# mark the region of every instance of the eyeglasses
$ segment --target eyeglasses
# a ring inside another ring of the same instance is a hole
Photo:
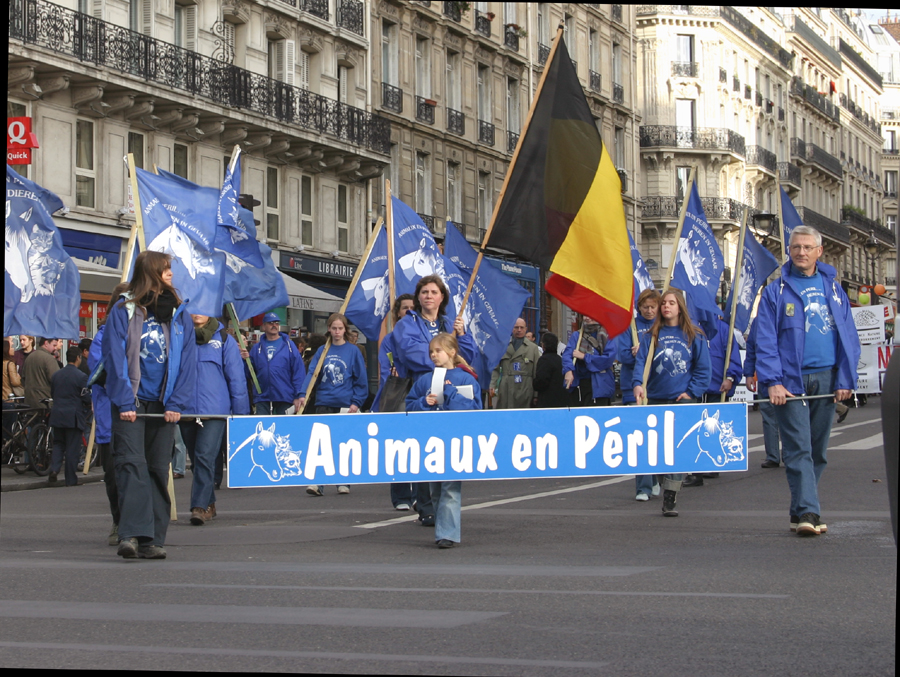
[[[819,247],[818,245],[810,246],[812,245],[790,245],[790,250],[796,252],[810,253],[811,252]]]

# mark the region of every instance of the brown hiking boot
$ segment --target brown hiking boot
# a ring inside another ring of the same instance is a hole
[[[201,526],[207,521],[208,517],[207,511],[202,508],[196,507],[191,509],[191,513],[190,524],[197,526]]]
[[[211,503],[206,510],[207,516],[207,520],[210,520],[216,517],[216,510],[215,503]]]

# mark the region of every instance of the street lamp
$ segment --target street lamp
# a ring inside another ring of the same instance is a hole
[[[752,216],[755,228],[760,232],[764,232],[763,245],[767,247],[769,238],[774,238],[778,224],[778,219],[776,215],[768,212],[759,212]],[[787,247],[787,243],[785,243],[785,248]]]
[[[864,246],[865,249],[872,262],[872,278],[871,283],[874,287],[876,283],[876,263],[878,251],[879,250],[878,243],[874,236],[874,229],[870,231],[870,235]]]

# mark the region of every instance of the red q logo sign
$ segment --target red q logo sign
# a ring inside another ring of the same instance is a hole
[[[12,164],[31,164],[32,156],[32,149],[40,147],[31,129],[32,118],[28,117],[7,118],[7,163]]]

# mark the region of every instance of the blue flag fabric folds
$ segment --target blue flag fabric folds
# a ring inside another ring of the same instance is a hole
[[[683,230],[675,252],[676,262],[672,279],[670,284],[684,291],[689,312],[692,320],[703,329],[710,340],[717,334],[716,319],[723,314],[716,303],[718,288],[724,265],[724,259],[706,217],[696,184],[693,183],[686,211]]]
[[[637,302],[641,292],[647,289],[654,289],[655,287],[637,246],[634,241],[630,231],[628,232],[633,268],[634,287],[633,296],[634,315],[638,313]]]
[[[472,337],[480,353],[481,365],[471,365],[478,375],[481,387],[489,386],[492,371],[498,366],[508,346],[512,329],[531,293],[520,285],[516,280],[499,270],[491,261],[483,260],[475,279],[463,317],[467,331]],[[477,259],[477,254],[456,227],[447,221],[444,247],[445,269],[451,267],[458,269],[462,283],[461,289],[451,290],[451,296],[458,316],[466,288]]]
[[[80,275],[75,264],[63,247],[61,236],[50,215],[64,206],[58,196],[17,173],[7,164],[6,233],[4,304],[4,336],[23,334],[48,338],[77,339],[79,335]]]
[[[783,232],[785,253],[789,256],[789,245],[791,233],[795,227],[803,225],[803,221],[793,204],[790,198],[783,188],[781,188],[781,200],[782,210]]]
[[[225,282],[225,255],[215,250],[217,190],[210,188],[204,188],[180,178],[176,180],[168,176],[157,175],[138,168],[136,173],[142,219],[147,249],[167,253],[172,256],[173,285],[186,300],[188,312],[216,317],[222,314]]]
[[[362,267],[357,284],[350,297],[345,312],[348,318],[370,341],[378,341],[382,322],[390,310],[390,296],[388,272],[386,229],[383,224],[375,235],[376,239],[371,248],[367,260],[359,262]]]
[[[416,284],[421,277],[436,273],[445,279],[444,260],[430,230],[424,224],[420,216],[397,197],[392,196],[394,250],[396,294],[414,293]]]
[[[252,212],[238,203],[241,181],[241,168],[239,156],[227,170],[217,202],[217,221],[218,227],[216,233],[215,248],[229,253],[257,268],[262,268],[266,264],[256,243],[256,228]]]
[[[731,288],[726,305],[727,309],[735,308],[735,319],[734,326],[740,333],[744,333],[750,325],[752,308],[759,290],[771,274],[778,269],[779,264],[773,255],[759,243],[751,232],[747,232],[745,238],[741,270],[737,293],[737,303],[733,306],[733,298],[735,291],[735,285]]]

